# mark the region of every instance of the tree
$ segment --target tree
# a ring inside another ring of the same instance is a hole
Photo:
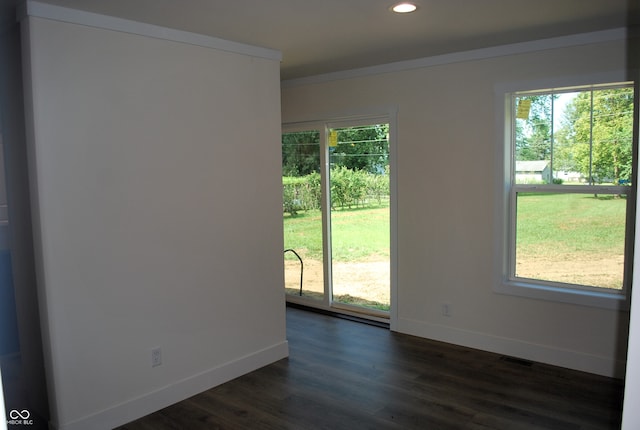
[[[580,92],[566,108],[563,129],[558,135],[560,146],[570,147],[574,160],[574,164],[578,171],[595,183],[629,181],[632,173],[633,88],[617,88]]]
[[[387,124],[375,124],[370,126],[341,128],[335,130],[338,142],[336,146],[329,147],[330,160],[332,167],[339,167],[343,166],[351,170],[361,170],[371,173],[384,173],[388,162],[389,153],[388,136],[389,129]],[[301,132],[284,133],[282,137],[282,163],[284,176],[303,176],[320,171],[320,131],[305,131]]]
[[[311,173],[320,172],[320,135],[319,131],[306,131],[302,132],[283,133],[282,137],[282,167],[284,176],[305,176]]]
[[[388,124],[374,124],[376,125],[361,127],[351,127],[336,130],[338,134],[338,142],[336,147],[330,147],[331,163],[333,167],[339,167],[343,166],[351,170],[362,170],[371,173],[385,173],[385,168],[388,164],[389,149],[388,140]]]
[[[545,95],[528,96],[518,97],[517,102],[530,101],[531,105],[526,119],[522,118],[516,121],[516,160],[520,161],[551,160],[552,101],[553,97],[550,93]]]

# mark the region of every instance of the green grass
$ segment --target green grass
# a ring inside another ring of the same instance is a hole
[[[595,197],[589,194],[530,194],[519,194],[517,211],[518,223],[517,234],[518,253],[529,254],[552,253],[559,256],[578,252],[593,255],[622,253],[624,248],[626,199],[612,196]]]
[[[585,194],[530,194],[519,194],[517,209],[518,224],[516,234],[516,276],[557,282],[615,289],[620,289],[623,285],[623,268],[625,240],[626,198],[614,196],[597,196]]]
[[[376,256],[388,257],[390,244],[389,227],[389,208],[386,204],[377,207],[337,210],[331,211],[332,241],[332,256],[335,261],[354,261],[367,259]],[[283,218],[284,229],[285,249],[293,248],[304,258],[322,260],[322,224],[320,211],[308,211],[292,216],[286,213]]]
[[[284,241],[285,249],[293,249],[301,255],[303,259],[308,258],[316,260],[322,260],[322,224],[321,211],[313,211],[301,212],[294,216],[285,213],[283,218],[284,232]],[[291,256],[287,256],[287,258],[296,258]]]
[[[388,258],[390,244],[389,211],[388,206],[375,209],[335,210],[331,213],[332,238],[332,251],[333,259],[337,261],[354,261],[366,259],[376,256]]]
[[[527,254],[554,253],[558,255],[579,252],[593,254],[619,254],[624,245],[626,201],[625,197],[602,196],[596,197],[589,194],[543,194],[530,193],[518,195],[518,216],[517,241],[520,253]],[[389,256],[389,206],[338,210],[331,211],[331,222],[333,233],[333,258],[337,261],[351,261],[378,256]],[[283,219],[284,226],[285,248],[293,248],[305,257],[320,260],[322,256],[322,228],[320,211],[307,211],[294,216],[285,213]]]

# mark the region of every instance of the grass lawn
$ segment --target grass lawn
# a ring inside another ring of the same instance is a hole
[[[599,254],[604,253],[619,252],[624,246],[626,199],[609,196],[596,197],[590,194],[543,194],[530,193],[519,195],[517,208],[519,221],[517,231],[518,245],[524,247],[523,251],[536,253],[540,250],[553,251],[557,254],[579,251],[587,251]]]
[[[595,254],[619,254],[624,248],[626,199],[609,196],[595,197],[589,194],[543,194],[530,193],[519,195],[517,211],[519,221],[517,232],[519,252],[523,255],[536,255],[552,253],[557,256],[580,252]],[[335,210],[330,214],[333,233],[333,258],[338,261],[349,261],[367,258],[374,255],[389,256],[389,210],[387,205],[381,207]],[[295,249],[309,258],[322,259],[322,228],[320,211],[307,211],[294,216],[284,214],[283,221],[284,225],[285,247]]]
[[[622,288],[622,268],[620,263],[624,257],[626,205],[627,201],[625,197],[603,196],[596,197],[590,194],[546,194],[528,193],[519,195],[517,207],[517,232],[516,261],[524,266],[516,268],[518,276],[612,288]]]
[[[377,256],[389,257],[390,238],[389,233],[389,206],[382,206],[353,209],[335,210],[331,211],[332,241],[332,254],[334,261],[351,261],[364,260]],[[320,211],[299,212],[295,217],[288,214],[283,216],[285,249],[293,248],[304,258],[322,260],[322,224]],[[296,258],[292,256],[288,258]]]

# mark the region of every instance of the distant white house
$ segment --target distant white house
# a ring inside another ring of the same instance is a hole
[[[516,161],[516,165],[515,178],[517,183],[551,183],[551,177],[550,161],[544,160],[536,160],[534,161]]]
[[[584,183],[586,180],[583,175],[579,172],[573,171],[554,171],[554,179],[559,179],[566,183],[566,182],[573,183]]]

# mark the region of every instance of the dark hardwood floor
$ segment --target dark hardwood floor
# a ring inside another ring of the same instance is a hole
[[[390,332],[382,328],[289,307],[287,316],[290,357],[236,379],[124,426],[119,430],[208,429],[465,429],[532,429],[616,429],[620,427],[623,387],[622,381],[536,363],[511,359],[494,354]]]

